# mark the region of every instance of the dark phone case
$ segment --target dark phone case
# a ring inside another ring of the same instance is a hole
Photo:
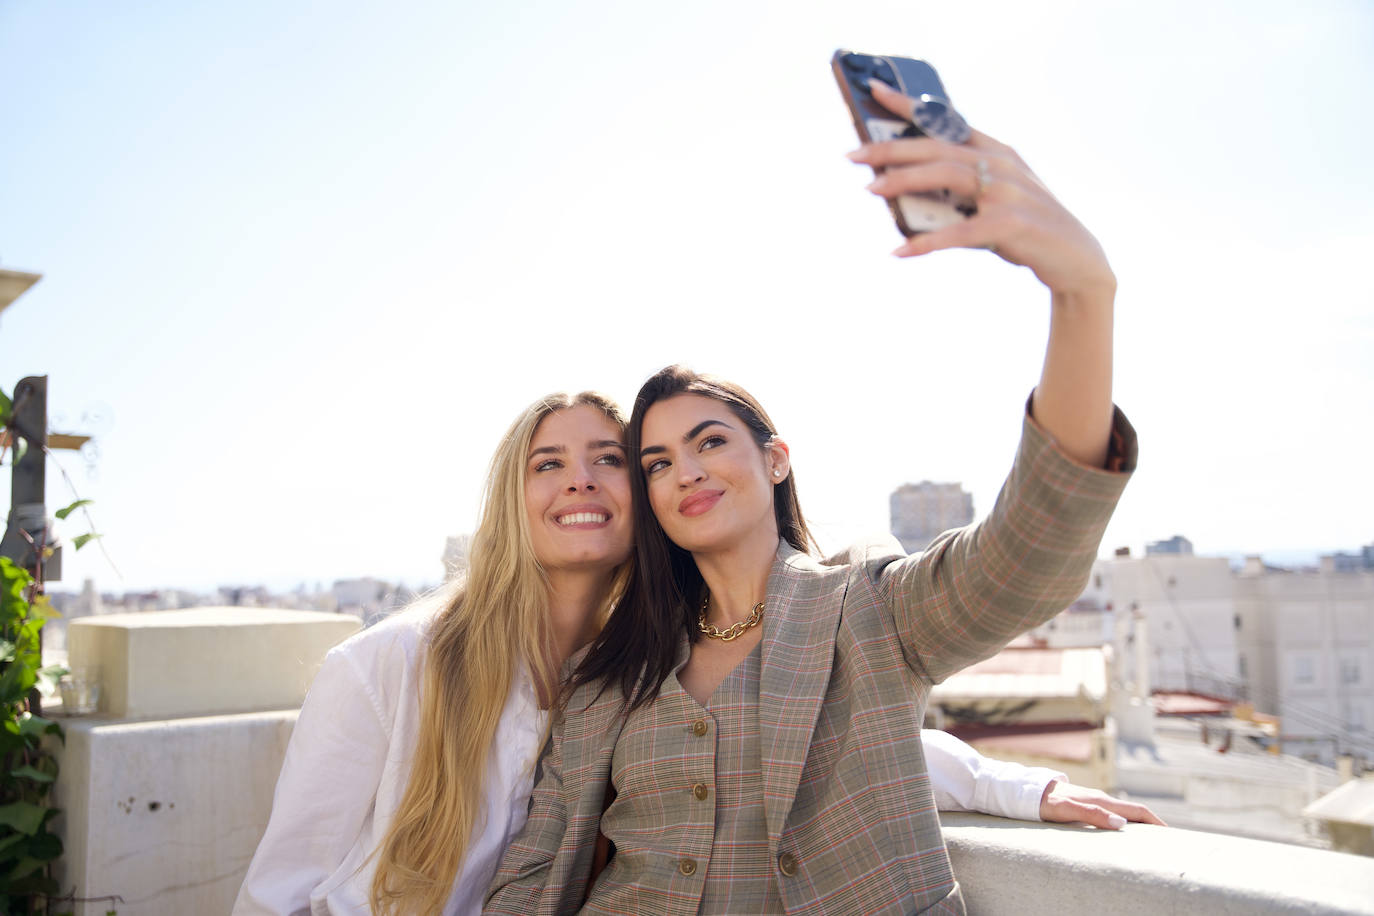
[[[967,142],[969,127],[953,107],[936,71],[925,61],[899,57],[860,54],[841,49],[832,56],[832,69],[860,139],[864,144],[904,137],[931,136],[957,143]],[[918,101],[914,118],[921,123],[902,120],[874,100],[867,86],[869,78],[876,78]],[[947,190],[919,196],[953,208],[965,216],[977,212],[973,202],[955,197]],[[926,230],[909,226],[903,216],[898,201],[895,197],[887,202],[895,222],[904,236],[910,236]],[[875,136],[869,128],[870,120],[895,124],[889,135]]]

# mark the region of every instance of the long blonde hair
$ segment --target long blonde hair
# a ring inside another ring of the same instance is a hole
[[[556,687],[558,672],[552,670],[553,639],[546,578],[534,554],[525,509],[525,460],[538,424],[552,412],[580,405],[594,406],[623,429],[626,423],[614,401],[592,391],[576,395],[554,394],[532,403],[511,425],[491,461],[479,523],[470,544],[468,573],[430,625],[421,684],[419,732],[406,790],[377,855],[377,866],[369,893],[372,912],[386,915],[439,913],[447,901],[475,828],[485,815],[483,802],[488,758],[516,670],[523,662],[537,686]],[[625,579],[623,567],[600,612],[603,623]]]

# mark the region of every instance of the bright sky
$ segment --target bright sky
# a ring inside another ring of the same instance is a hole
[[[1141,433],[1142,462],[1104,541],[1104,550],[1184,533],[1205,553],[1351,549],[1373,540],[1374,324],[1370,87],[1374,85],[1374,7],[1362,2],[915,3],[691,2],[106,4],[0,1],[0,266],[45,274],[0,320],[0,389],[29,374],[49,374],[52,427],[97,435],[98,451],[63,457],[125,577],[119,580],[93,547],[67,555],[63,589],[90,575],[105,590],[266,582],[279,587],[356,576],[436,582],[445,535],[471,530],[488,455],[522,405],[550,390],[598,387],[627,402],[648,373],[676,361],[738,380],[761,398],[791,444],[805,508],[828,548],[887,525],[887,494],[906,480],[961,480],[986,511],[1011,461],[1023,402],[1039,373],[1048,297],[1031,275],[984,252],[951,252],[908,263],[887,256],[899,239],[863,170],[842,157],[856,142],[827,65],[834,47],[924,57],[938,68],[957,105],[974,125],[1012,144],[1102,241],[1119,276],[1116,396]],[[54,468],[47,483],[50,509],[70,500]]]

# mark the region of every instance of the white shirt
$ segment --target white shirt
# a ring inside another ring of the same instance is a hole
[[[1038,821],[1040,803],[1045,789],[1052,780],[1069,781],[1064,773],[1040,767],[1027,767],[1018,763],[987,758],[958,738],[943,731],[922,729],[921,739],[937,808],[942,811],[973,811],[1022,820]]]
[[[405,790],[418,733],[420,672],[434,607],[404,611],[357,634],[330,651],[307,696],[290,741],[276,789],[270,822],[252,861],[234,907],[234,915],[365,914],[376,861],[368,858],[383,840]],[[540,711],[531,681],[523,668],[515,678],[488,760],[485,793],[486,817],[475,829],[443,914],[479,914],[483,897],[507,844],[525,823],[533,776],[548,713]]]
[[[350,638],[329,652],[297,719],[278,781],[269,825],[252,860],[232,912],[237,916],[339,916],[369,913],[368,895],[376,864],[369,857],[384,838],[406,787],[418,732],[420,672],[434,607],[404,611]],[[484,895],[508,843],[524,824],[547,713],[539,709],[532,683],[523,668],[517,675],[500,720],[488,762],[485,795],[487,817],[475,829],[443,913],[447,916],[480,914]],[[979,812],[1036,821],[1044,788],[1053,779],[1065,779],[1063,773],[985,758],[967,744],[942,731],[922,730],[922,742],[938,809]]]

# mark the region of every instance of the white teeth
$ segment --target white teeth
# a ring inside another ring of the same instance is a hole
[[[603,523],[607,521],[608,516],[602,513],[584,512],[579,512],[559,517],[557,520],[560,525],[569,526],[578,524],[599,523]]]

